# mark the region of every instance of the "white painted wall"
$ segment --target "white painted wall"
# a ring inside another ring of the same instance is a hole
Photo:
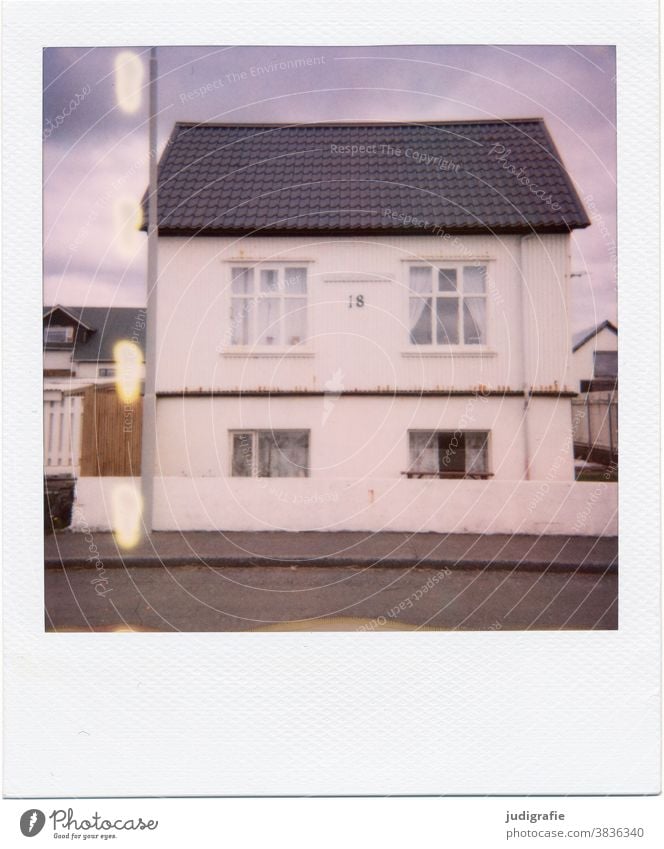
[[[159,248],[159,283],[157,391],[227,388],[319,389],[337,374],[347,389],[373,389],[386,386],[412,389],[441,387],[468,388],[483,384],[521,389],[524,379],[520,337],[523,319],[520,295],[521,265],[525,275],[526,320],[528,325],[526,380],[534,386],[566,386],[570,347],[567,307],[568,235],[535,235],[529,238],[473,236],[450,238],[435,236],[345,238],[161,238]],[[486,261],[489,271],[488,336],[486,349],[461,350],[425,349],[409,344],[408,309],[408,262],[423,260]],[[295,263],[309,261],[309,342],[294,355],[277,350],[238,355],[230,347],[230,281],[232,259],[238,264],[263,261]],[[364,294],[364,309],[348,309],[348,296]]]
[[[109,361],[80,362],[76,363],[76,369],[77,377],[89,379],[94,381],[98,376],[99,368],[102,367],[110,368],[114,367],[115,364],[113,360]],[[145,367],[142,363],[140,366],[140,378],[144,379]]]
[[[373,477],[398,479],[409,468],[408,431],[417,429],[466,430],[490,430],[490,469],[497,480],[512,481],[521,479],[525,472],[523,421],[523,399],[519,397],[415,397],[328,397],[161,398],[157,410],[157,473],[161,475],[222,478],[230,475],[231,460],[229,430],[291,428],[309,430],[311,479],[322,480]],[[531,476],[545,480],[572,480],[573,472],[570,403],[568,399],[532,398],[530,404]]]
[[[155,530],[302,530],[425,531],[465,533],[505,533],[609,535],[617,534],[617,485],[612,483],[467,481],[407,480],[320,480],[312,490],[312,481],[300,479],[265,480],[167,477],[155,480]],[[77,483],[73,530],[112,531],[114,491],[133,482],[125,478],[80,478]]]
[[[43,354],[43,369],[67,369],[71,368],[71,350],[45,350]]]
[[[475,388],[557,390],[566,388],[570,349],[567,315],[568,236],[498,237],[476,236],[452,239],[433,236],[388,238],[163,238],[159,243],[157,392],[300,391],[305,395],[286,397],[160,397],[157,404],[157,473],[160,479],[154,528],[316,528],[472,530],[478,532],[568,532],[586,490],[574,490],[570,399],[533,397],[529,403],[527,432],[532,483],[523,482],[526,469],[523,397],[416,397],[306,396],[306,391],[471,390]],[[425,348],[409,345],[408,271],[411,261],[436,261],[484,262],[488,268],[488,335],[486,347],[461,349]],[[308,264],[308,342],[296,350],[239,351],[230,347],[230,285],[232,265],[264,261]],[[490,481],[407,481],[409,429],[490,430]],[[296,428],[310,430],[310,479],[256,480],[230,477],[230,433],[234,429]],[[538,486],[550,487],[540,505],[531,506]],[[348,309],[349,297],[362,294],[365,307]],[[304,502],[316,506],[311,510],[293,509]]]
[[[606,327],[595,336],[575,351],[572,355],[572,362],[570,376],[572,387],[579,392],[580,382],[584,380],[592,380],[594,375],[594,357],[595,351],[618,351],[618,334]]]

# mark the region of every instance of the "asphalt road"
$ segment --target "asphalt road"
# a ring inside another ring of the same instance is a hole
[[[94,566],[58,566],[45,569],[46,628],[51,631],[107,631],[136,630],[181,631],[307,630],[377,631],[422,628],[473,630],[569,629],[615,629],[618,625],[618,575],[610,574],[499,568],[399,568],[331,566],[213,566],[197,565],[130,566],[107,569],[102,583]]]

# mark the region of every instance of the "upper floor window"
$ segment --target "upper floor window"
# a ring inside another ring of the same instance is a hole
[[[43,335],[44,343],[48,344],[55,343],[67,343],[73,341],[74,328],[70,326],[64,326],[50,325],[43,328]]]
[[[408,477],[471,478],[485,479],[491,476],[488,465],[488,431],[410,431],[409,436],[409,464]]]
[[[415,265],[410,268],[409,287],[409,323],[411,344],[422,345],[486,345],[486,265],[446,264],[436,265]]]
[[[232,268],[231,297],[231,344],[238,346],[256,345],[261,346],[293,346],[305,342],[307,335],[307,267],[261,266],[256,267],[238,266]]]
[[[594,378],[617,378],[618,374],[618,351],[596,351],[594,355]]]

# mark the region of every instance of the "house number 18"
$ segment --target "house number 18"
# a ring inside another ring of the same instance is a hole
[[[354,296],[349,294],[348,308],[352,309],[353,307],[360,308],[364,307],[365,304],[364,297],[362,294]]]

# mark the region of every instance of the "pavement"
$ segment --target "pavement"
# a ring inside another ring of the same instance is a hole
[[[618,627],[617,538],[381,533],[156,533],[129,551],[119,551],[111,534],[62,532],[45,538],[45,618],[48,631],[310,631],[614,629]]]

